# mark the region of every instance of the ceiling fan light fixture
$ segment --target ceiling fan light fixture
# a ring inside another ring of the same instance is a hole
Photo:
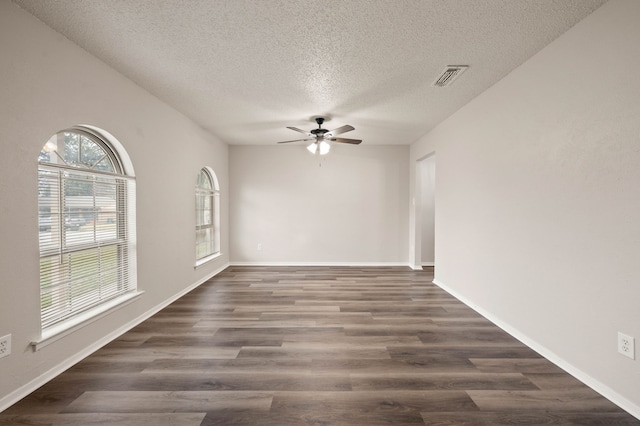
[[[320,155],[325,155],[329,153],[330,149],[330,145],[328,142],[324,141],[319,141],[321,142],[316,141],[307,146],[307,150],[313,154],[315,154],[319,152]]]
[[[325,141],[321,141],[319,144],[319,147],[320,155],[326,155],[330,150],[330,145],[329,143]]]
[[[317,142],[314,142],[307,146],[307,150],[313,154],[315,154],[318,148]]]

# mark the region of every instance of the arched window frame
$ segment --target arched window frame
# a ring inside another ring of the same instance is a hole
[[[56,133],[43,147],[38,158],[38,186],[40,273],[41,337],[34,345],[36,350],[103,315],[139,295],[137,291],[135,209],[135,179],[131,162],[122,145],[109,133],[92,126],[76,126]]]
[[[195,266],[196,268],[204,264],[220,255],[220,235],[219,222],[220,200],[219,202],[220,193],[218,181],[215,172],[208,166],[202,168],[199,172],[196,180],[195,193],[195,234],[196,238],[195,245]]]

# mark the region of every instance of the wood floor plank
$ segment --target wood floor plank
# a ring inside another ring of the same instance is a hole
[[[583,425],[640,425],[640,422],[433,284],[433,267],[418,272],[405,267],[283,267],[231,266],[4,411],[0,416],[0,425],[208,425],[264,425],[268,426],[307,425],[491,425],[530,424]]]
[[[200,329],[217,330],[221,328],[234,327],[241,327],[245,329],[252,328],[275,327],[293,327],[297,326],[304,327],[313,327],[317,325],[317,321],[313,320],[274,320],[273,321],[257,319],[253,320],[217,320],[207,319],[199,321],[192,328],[196,330]]]
[[[60,412],[72,402],[82,395],[83,391],[79,389],[74,389],[66,388],[62,390],[51,382],[44,385],[4,411],[0,413],[0,425],[13,424],[3,416],[47,414],[52,418],[52,415]]]
[[[471,390],[467,392],[480,409],[484,411],[520,411],[527,410],[540,411],[544,410],[555,411],[596,412],[619,412],[621,409],[592,390],[588,389],[523,391],[479,390]]]
[[[538,386],[541,390],[560,390],[583,389],[588,389],[587,386],[575,378],[561,371],[549,372],[527,372],[523,371],[528,379]]]
[[[228,410],[257,410],[268,411],[271,406],[273,394],[269,392],[210,391],[97,391],[84,393],[66,408],[65,412],[89,412],[104,413],[108,412],[129,413],[147,413],[204,412],[223,409]]]
[[[197,347],[231,347],[254,346],[280,346],[282,343],[282,337],[259,337],[259,336],[239,338],[233,338],[216,337],[212,335],[205,336],[179,335],[156,335],[146,340],[143,345],[146,348],[169,347],[186,347],[190,348]]]
[[[171,358],[181,359],[185,358],[192,359],[209,359],[213,358],[226,359],[236,358],[241,349],[240,347],[225,347],[221,346],[205,347],[173,346],[162,346],[160,347],[131,348],[111,347],[106,347],[95,353],[90,358],[94,360],[100,360],[105,363],[109,363],[115,358],[121,357],[130,361],[152,361],[156,359]]]
[[[144,413],[140,414],[136,413],[132,414],[124,413],[98,413],[58,414],[54,416],[43,414],[11,416],[4,419],[0,419],[0,425],[16,425],[51,426],[90,426],[94,425],[125,426],[200,426],[202,423],[207,413]]]
[[[456,425],[461,426],[503,426],[522,425],[583,426],[637,426],[638,422],[625,413],[588,413],[541,411],[515,412],[498,412],[426,412],[422,413],[425,426],[432,426]]]
[[[470,329],[467,327],[451,327],[444,329],[441,327],[423,327],[425,329],[417,334],[421,341],[426,345],[462,345],[467,346],[478,345],[506,345],[517,346],[522,344],[514,338],[498,328],[486,328]]]
[[[307,339],[303,340],[298,337],[292,336],[284,336],[283,346],[290,348],[296,345],[322,344],[327,341],[331,341],[324,346],[333,345],[339,345],[353,347],[385,347],[387,348],[395,346],[418,346],[423,345],[416,336],[406,335],[373,335],[351,336],[344,334],[340,335],[332,336],[330,340],[322,340],[322,336],[311,336]]]
[[[489,346],[483,345],[475,345],[465,346],[461,344],[454,346],[428,346],[424,345],[420,346],[392,347],[388,350],[392,359],[411,359],[417,357],[433,356],[435,355],[462,358],[469,360],[471,358],[540,358],[540,355],[531,349],[520,345],[516,346],[504,345],[500,346],[496,345]]]
[[[278,358],[311,359],[342,358],[371,359],[390,359],[386,346],[354,347],[341,346],[317,345],[310,344],[302,345],[293,345],[286,342],[279,348],[243,347],[238,354],[238,358],[251,358],[262,357],[278,359]]]
[[[402,389],[419,390],[497,390],[540,390],[531,381],[521,374],[517,373],[502,373],[492,374],[463,372],[465,373],[412,373],[381,373],[373,374],[351,373],[351,379],[353,391],[393,390]]]
[[[544,373],[549,374],[554,373],[562,376],[566,376],[560,368],[543,358],[533,358],[529,359],[525,358],[470,358],[470,360],[480,371],[487,372],[509,372],[532,373]]]
[[[431,373],[451,373],[474,372],[478,371],[472,364],[463,360],[447,358],[435,359],[436,358],[426,359],[398,360],[386,359],[376,359],[354,358],[349,359],[339,358],[331,358],[329,359],[315,359],[312,361],[313,371],[321,372],[329,372],[346,371],[355,374],[368,374],[372,375],[393,374],[418,374],[427,371]]]
[[[420,411],[437,411],[449,406],[454,410],[477,410],[476,406],[464,392],[456,391],[440,391],[436,392],[420,391],[406,391],[368,392],[354,391],[352,392],[279,392],[275,393],[271,410],[271,415],[280,418],[283,424],[292,424],[361,425],[424,424]]]
[[[205,374],[218,373],[259,373],[267,371],[273,373],[290,373],[295,372],[300,373],[304,372],[309,373],[315,368],[315,362],[308,360],[286,360],[255,358],[243,358],[239,359],[162,359],[153,361],[142,373],[147,374],[161,373],[165,372],[182,373],[184,372]]]

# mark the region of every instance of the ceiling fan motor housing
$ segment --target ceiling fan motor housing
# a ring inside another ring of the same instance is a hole
[[[314,129],[309,133],[311,133],[317,137],[322,137],[326,132],[327,134],[328,130],[320,128],[318,129]]]
[[[314,120],[316,121],[318,125],[318,129],[314,129],[310,131],[310,133],[317,137],[323,137],[326,132],[327,134],[328,130],[324,129],[321,128],[322,125],[325,119],[322,117],[318,117]]]

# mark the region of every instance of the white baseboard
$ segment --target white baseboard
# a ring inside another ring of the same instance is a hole
[[[0,399],[0,412],[5,410],[32,392],[56,377],[102,347],[114,340],[152,316],[189,292],[221,272],[229,266],[228,263],[194,283],[168,299],[159,304],[90,345],[83,350],[75,354],[67,359],[4,397]]]
[[[302,267],[306,266],[315,267],[320,267],[325,266],[329,267],[333,266],[356,267],[394,267],[396,266],[411,267],[407,262],[258,262],[256,261],[240,262],[231,261],[229,266],[298,266]]]
[[[435,266],[435,262],[422,262],[422,264],[420,264],[424,267],[425,266],[429,267],[433,267]]]
[[[434,279],[433,283],[447,292],[512,336],[538,353],[568,373],[635,417],[640,419],[640,407],[615,391],[608,386],[595,379],[588,374],[569,363],[560,357],[551,350],[531,339],[526,335],[478,306],[465,299],[466,298],[441,282]]]

